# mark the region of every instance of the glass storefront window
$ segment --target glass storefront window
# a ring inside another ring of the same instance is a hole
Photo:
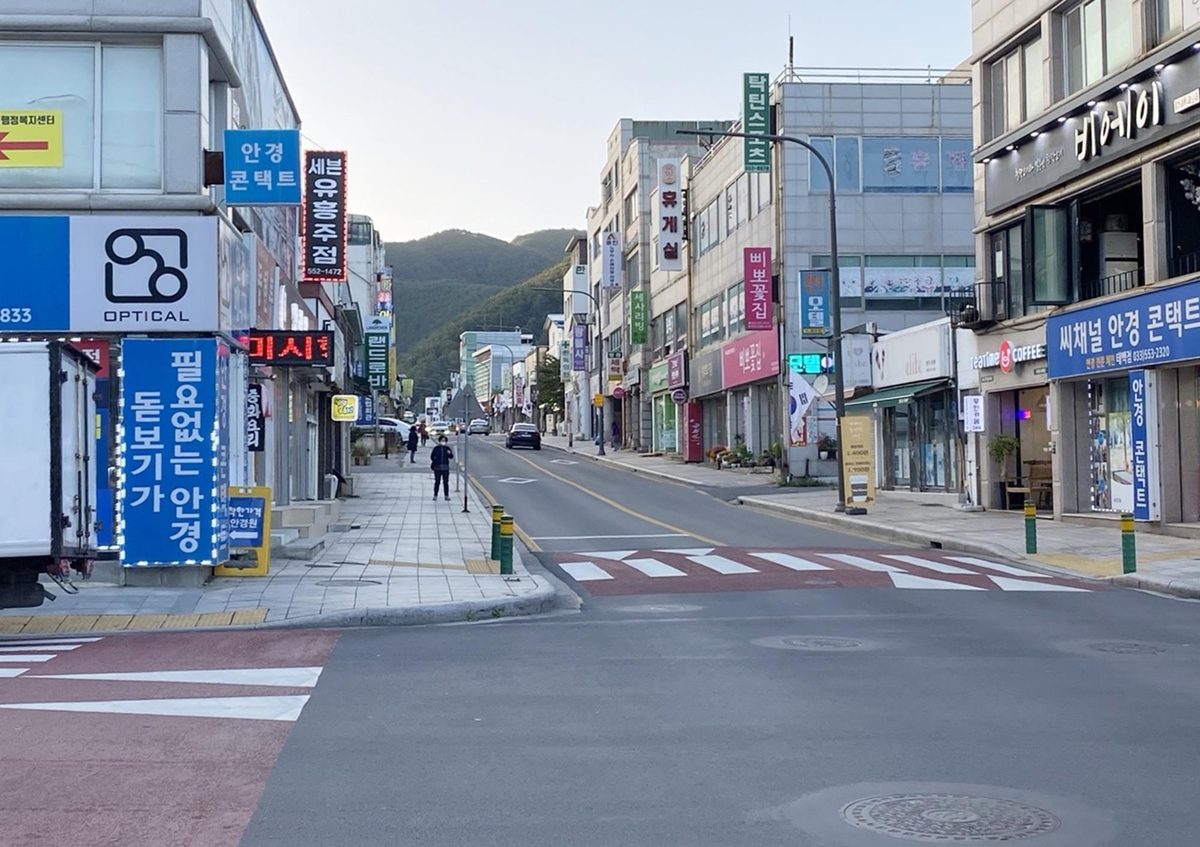
[[[163,127],[161,53],[157,48],[105,46],[103,50],[102,71],[102,94],[101,187],[117,189],[157,189],[161,187]]]
[[[654,451],[675,452],[677,448],[676,426],[677,422],[677,407],[669,395],[660,395],[654,399],[653,420],[654,429],[652,442]]]
[[[1091,481],[1091,507],[1093,511],[1124,512],[1133,511],[1132,426],[1129,380],[1128,376],[1088,382],[1088,392]]]

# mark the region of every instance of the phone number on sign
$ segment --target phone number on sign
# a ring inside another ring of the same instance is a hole
[[[0,324],[7,324],[32,323],[32,310],[29,308],[0,308]]]
[[[1153,362],[1163,360],[1170,358],[1171,352],[1169,347],[1163,346],[1140,350],[1133,350],[1132,357],[1134,362]]]

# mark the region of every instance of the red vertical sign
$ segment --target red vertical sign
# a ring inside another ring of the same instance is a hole
[[[745,328],[752,331],[769,330],[773,328],[772,290],[772,274],[771,249],[767,247],[752,247],[744,249],[745,308]]]
[[[701,402],[695,400],[686,402],[683,406],[685,430],[685,447],[684,456],[685,462],[694,463],[702,462],[704,458],[703,443],[703,423]]]

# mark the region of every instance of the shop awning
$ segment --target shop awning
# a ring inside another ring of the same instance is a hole
[[[845,409],[858,411],[876,408],[888,408],[908,402],[917,397],[945,388],[948,384],[948,380],[942,379],[884,389],[865,396],[852,399],[845,402]]]

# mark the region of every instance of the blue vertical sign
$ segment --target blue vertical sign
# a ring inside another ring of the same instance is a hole
[[[831,333],[831,274],[827,271],[800,271],[799,284],[801,299],[802,327],[802,337],[828,337]]]
[[[4,245],[4,261],[0,265],[0,333],[23,333],[66,330],[70,323],[70,266],[69,217],[36,217],[0,216],[0,245]]]
[[[226,200],[231,205],[299,205],[301,201],[300,139],[298,130],[257,129],[253,130],[226,129],[224,133],[224,163]]]
[[[227,426],[221,421],[222,408],[227,419],[227,399],[218,392],[222,369],[228,385],[228,355],[221,358],[217,339],[125,339],[122,343],[120,470],[118,541],[123,566],[166,566],[192,564],[217,564],[228,558],[227,489],[219,477],[228,474]],[[223,448],[227,461],[218,462]]]
[[[1149,521],[1157,518],[1156,497],[1156,476],[1152,458],[1151,439],[1156,436],[1154,423],[1156,419],[1154,407],[1156,401],[1153,390],[1153,372],[1142,370],[1130,371],[1131,445],[1135,520]]]
[[[354,426],[366,427],[364,426],[374,426],[376,422],[375,400],[373,396],[369,395],[359,395],[359,414]]]

